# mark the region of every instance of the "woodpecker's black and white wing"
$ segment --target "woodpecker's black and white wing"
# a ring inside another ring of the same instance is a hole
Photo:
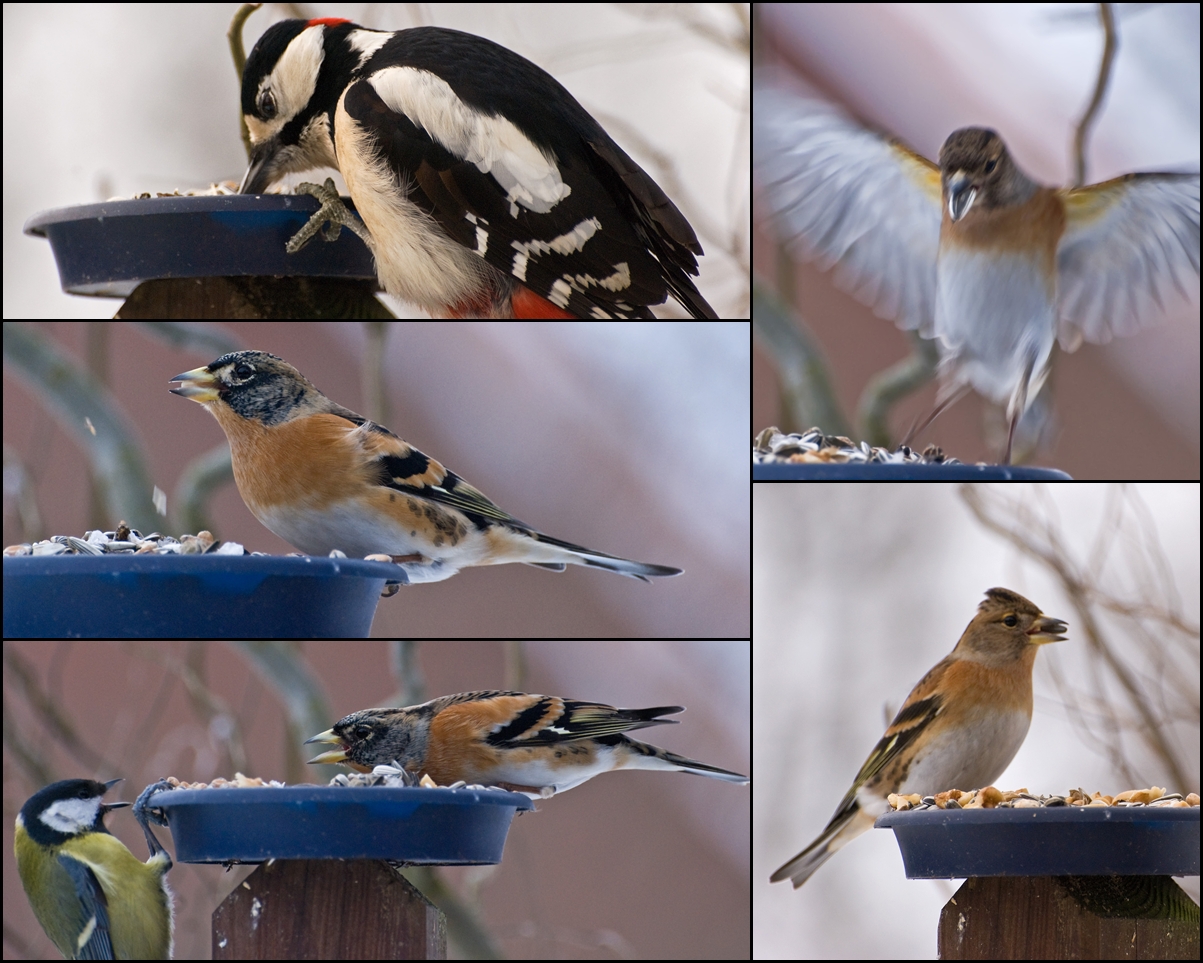
[[[371,236],[378,273],[386,290],[442,316],[654,318],[648,307],[674,296],[694,318],[717,318],[692,281],[702,249],[690,225],[671,200],[554,78],[516,53],[483,38],[445,28],[421,27],[393,33],[367,30],[345,21],[290,21],[271,27],[253,51],[244,74],[243,105],[256,147],[243,191],[262,190],[277,177],[307,161],[339,168]]]

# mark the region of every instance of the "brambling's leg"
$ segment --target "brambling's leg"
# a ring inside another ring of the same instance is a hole
[[[541,787],[527,786],[503,782],[497,782],[492,784],[499,788],[512,792],[519,793],[532,794],[543,798],[547,798],[554,794],[554,787]]]
[[[910,445],[912,440],[933,423],[936,418],[967,394],[969,390],[969,385],[961,385],[956,391],[942,402],[938,403],[932,413],[917,426],[911,429],[900,443],[903,445]]]
[[[1001,464],[1010,466],[1011,462],[1014,434],[1020,415],[1016,414],[1009,419],[1009,423],[1008,436],[1004,456]]]
[[[1008,437],[1002,465],[1011,465],[1013,441],[1016,427],[1028,407],[1027,396],[1028,387],[1031,381],[1035,363],[1035,358],[1029,353],[1020,382],[1016,388],[1008,409],[1009,423]]]

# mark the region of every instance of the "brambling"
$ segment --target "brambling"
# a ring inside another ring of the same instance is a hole
[[[469,566],[520,562],[559,572],[568,564],[596,567],[641,580],[680,574],[681,569],[624,559],[547,536],[503,511],[473,486],[385,428],[331,401],[296,369],[278,357],[262,351],[240,351],[224,355],[207,366],[182,373],[170,381],[183,383],[170,391],[202,404],[218,421],[230,444],[235,482],[246,505],[266,528],[307,554],[324,555],[337,548],[353,558],[385,553],[404,569],[411,583],[441,581]]]
[[[892,793],[929,795],[955,788],[979,790],[1000,777],[1024,741],[1033,714],[1032,671],[1038,645],[1065,640],[1066,622],[1044,616],[1032,602],[1008,589],[992,588],[953,650],[918,682],[872,752],[820,837],[771,876],[772,883],[791,878],[796,889],[839,849],[868,829],[888,809],[887,796]]]
[[[417,776],[425,773],[442,786],[463,780],[470,784],[490,785],[543,798],[571,789],[604,772],[623,768],[680,771],[745,784],[748,777],[686,758],[625,736],[626,731],[678,722],[657,717],[684,711],[683,707],[673,706],[634,710],[541,695],[491,690],[448,695],[414,707],[366,709],[350,714],[305,743],[326,743],[340,746],[309,761],[313,764],[343,764],[362,772],[394,763]]]
[[[896,141],[865,129],[833,107],[761,83],[754,92],[754,154],[765,195],[797,252],[835,270],[836,281],[900,327],[939,340],[941,385],[936,414],[971,387],[994,402],[1006,404],[1010,428],[1004,462],[1009,462],[1015,426],[1047,378],[1054,339],[1071,352],[1084,340],[1101,343],[1150,323],[1153,307],[1199,267],[1199,174],[1133,173],[1081,188],[1042,187],[1019,168],[996,131],[973,127],[954,131],[943,144],[937,165]]]

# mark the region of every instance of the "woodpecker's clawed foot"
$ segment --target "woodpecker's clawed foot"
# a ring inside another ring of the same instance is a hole
[[[286,251],[290,254],[298,253],[321,229],[324,241],[333,242],[339,238],[342,226],[346,226],[355,233],[367,244],[370,239],[370,234],[360,220],[344,205],[331,177],[322,185],[305,182],[296,186],[296,193],[311,194],[323,204],[311,217],[304,227],[287,242]],[[323,225],[329,223],[328,227],[322,231]]]

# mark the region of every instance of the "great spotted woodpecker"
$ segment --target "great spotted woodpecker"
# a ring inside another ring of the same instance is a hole
[[[264,32],[245,64],[241,104],[254,148],[240,193],[261,193],[286,173],[327,166],[339,169],[366,227],[380,282],[386,291],[439,317],[620,319],[654,317],[647,306],[664,303],[670,293],[693,318],[718,318],[692,282],[702,249],[687,220],[651,177],[630,158],[561,84],[533,63],[490,40],[447,28],[419,27],[393,32],[367,29],[341,18],[281,21]]]

